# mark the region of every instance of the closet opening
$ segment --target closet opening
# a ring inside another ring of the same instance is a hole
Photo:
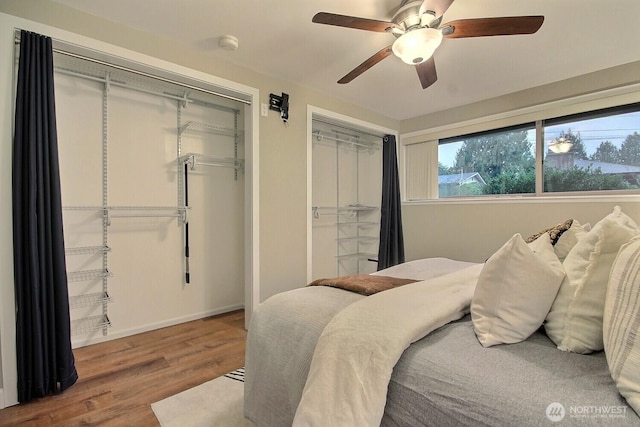
[[[308,107],[308,205],[309,209],[307,274],[309,282],[317,278],[370,273],[376,272],[380,229],[380,207],[382,195],[382,138],[387,134],[396,134],[393,130],[314,107]]]
[[[254,255],[253,130],[253,93],[216,85],[204,80],[54,39],[54,72],[61,186],[73,347],[77,347],[203,317],[245,308],[247,323],[257,294]],[[16,56],[19,52],[19,35],[17,31]]]

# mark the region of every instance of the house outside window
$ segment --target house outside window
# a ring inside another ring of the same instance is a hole
[[[575,194],[637,193],[640,188],[640,103],[621,106],[550,119],[407,146],[405,163],[408,200],[461,198],[508,195],[529,196]],[[437,148],[437,155],[411,156],[429,150],[418,147],[430,145]],[[438,165],[437,187],[430,182],[435,181],[435,175],[425,172],[435,167],[435,157]]]
[[[632,190],[640,188],[640,106],[634,105],[556,119],[551,119],[544,122],[544,139],[546,147],[544,162],[544,191],[552,193],[557,192],[624,190]]]
[[[525,125],[441,140],[438,151],[438,184],[440,198],[451,197],[489,195],[487,194],[523,194],[535,192],[535,123],[530,123]]]

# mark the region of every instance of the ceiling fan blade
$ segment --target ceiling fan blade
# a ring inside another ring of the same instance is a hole
[[[423,89],[425,89],[433,84],[437,81],[437,75],[434,58],[433,57],[415,66]]]
[[[391,46],[387,46],[376,53],[339,80],[338,83],[341,84],[345,84],[350,82],[376,64],[384,59],[389,56],[392,52]]]
[[[425,0],[422,4],[419,10],[419,14],[421,15],[427,11],[431,11],[435,12],[435,16],[438,18],[442,16],[446,11],[450,7],[454,0]]]
[[[541,26],[544,20],[544,16],[520,16],[518,17],[504,17],[490,18],[468,19],[455,20],[445,24],[440,27],[445,38],[462,38],[503,35],[532,34],[536,32]]]
[[[391,22],[383,21],[337,14],[322,12],[315,14],[311,22],[343,27],[378,32],[387,32],[394,28],[399,28],[397,25]]]

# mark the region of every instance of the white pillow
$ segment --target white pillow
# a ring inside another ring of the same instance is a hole
[[[528,246],[519,233],[515,235],[487,260],[480,274],[472,301],[471,312],[475,332],[481,344],[486,347],[504,343],[516,343],[526,339],[541,326],[553,302],[565,274],[561,264],[554,252],[548,233],[544,233]]]
[[[590,230],[590,224],[581,225],[579,221],[574,219],[569,229],[563,232],[554,246],[555,253],[562,263],[572,248],[577,244],[578,240]]]
[[[620,249],[612,267],[607,289],[603,323],[604,348],[611,375],[615,382],[620,393],[624,396],[631,407],[640,415],[640,238],[635,238]]]
[[[605,296],[610,269],[620,247],[639,232],[637,224],[616,206],[612,212],[596,224],[590,231],[580,238],[578,242],[570,251],[563,263],[566,274],[555,301],[546,319],[545,328],[548,335],[560,350],[585,354],[604,349],[602,326]]]

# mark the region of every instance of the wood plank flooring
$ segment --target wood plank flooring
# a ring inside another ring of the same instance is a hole
[[[246,331],[244,327],[244,310],[232,312],[90,346],[75,349],[76,368],[80,378],[76,384],[62,393],[0,410],[0,426],[66,426],[93,425],[124,426],[159,426],[150,404],[195,386],[244,366]]]

